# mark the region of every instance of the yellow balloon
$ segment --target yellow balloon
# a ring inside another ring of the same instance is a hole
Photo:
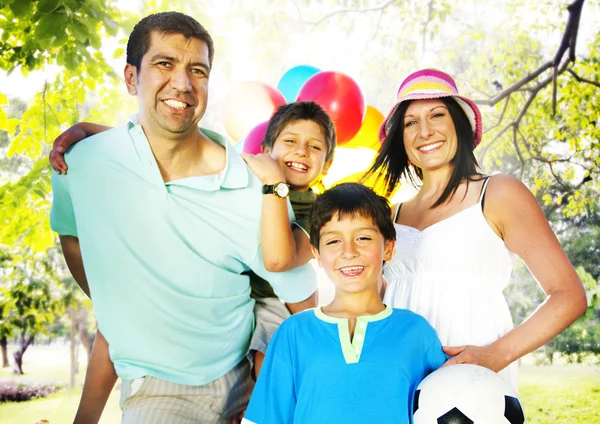
[[[356,182],[361,183],[366,186],[370,188],[378,194],[385,197],[389,200],[394,196],[400,187],[400,184],[397,185],[393,192],[388,194],[386,190],[384,181],[383,177],[379,177],[378,175],[373,175],[369,176],[366,180],[362,181],[364,176],[364,172],[359,172],[341,179],[330,186],[329,188],[341,183],[352,182]]]
[[[373,150],[378,151],[380,147],[378,136],[379,129],[384,120],[383,114],[374,107],[369,105],[367,108],[364,120],[357,134],[348,142],[342,145],[345,148],[355,148],[360,146],[368,148]]]

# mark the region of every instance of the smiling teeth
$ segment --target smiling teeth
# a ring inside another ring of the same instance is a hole
[[[167,100],[164,100],[165,103],[171,107],[182,110],[186,108],[187,107],[187,103],[186,103],[171,99]]]
[[[419,148],[420,151],[429,151],[434,149],[440,146],[443,142],[438,142],[436,143],[435,143],[420,147]]]
[[[305,165],[301,163],[295,162],[289,162],[288,161],[287,166],[295,169],[301,171],[307,171],[308,169],[309,168]]]
[[[348,267],[340,268],[340,271],[347,273],[354,272],[358,272],[363,270],[364,268],[364,266],[350,266],[352,267]]]

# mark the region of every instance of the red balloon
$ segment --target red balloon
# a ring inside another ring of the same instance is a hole
[[[330,116],[335,126],[338,145],[344,144],[352,139],[360,129],[365,113],[365,102],[364,97],[357,83],[350,77],[342,73],[331,71],[317,73],[306,81],[300,90],[297,101],[313,101],[319,104]]]
[[[254,155],[260,153],[261,153],[261,145],[265,135],[269,121],[266,121],[261,123],[256,126],[250,131],[245,139],[243,147],[243,153],[249,153]]]

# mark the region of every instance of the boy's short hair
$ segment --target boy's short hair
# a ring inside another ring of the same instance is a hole
[[[312,121],[319,125],[324,135],[327,147],[326,162],[331,161],[335,152],[336,142],[336,135],[334,126],[332,121],[328,114],[317,103],[310,101],[305,102],[296,102],[283,105],[278,108],[269,121],[266,132],[261,145],[264,148],[272,149],[277,138],[285,127],[290,123],[302,120]]]
[[[214,54],[214,44],[212,38],[207,30],[197,21],[193,18],[182,13],[176,12],[163,12],[152,14],[145,17],[136,24],[129,37],[126,50],[126,59],[127,63],[136,67],[139,71],[142,59],[150,47],[150,34],[155,31],[162,35],[179,34],[183,35],[186,39],[195,38],[206,43],[209,53],[209,65],[212,69],[212,65]]]
[[[341,218],[347,216],[352,218],[360,216],[371,218],[386,241],[396,240],[396,233],[393,221],[391,217],[391,208],[387,199],[376,194],[373,190],[359,183],[342,183],[327,190],[317,198],[312,208],[310,216],[310,242],[318,251],[320,239],[320,230],[337,215]]]

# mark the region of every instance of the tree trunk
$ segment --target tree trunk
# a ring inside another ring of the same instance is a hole
[[[69,308],[69,312],[71,320],[70,339],[70,369],[69,388],[72,389],[75,387],[75,382],[76,376],[78,369],[78,361],[77,352],[78,346],[77,342],[78,316],[77,311],[73,308]]]
[[[87,323],[88,311],[86,308],[82,307],[80,311],[78,323],[78,327],[79,337],[83,346],[86,350],[88,362],[89,362],[94,341],[95,334],[89,334],[87,331]]]
[[[10,366],[8,359],[7,344],[7,338],[3,336],[0,340],[0,343],[2,355],[2,367],[5,368]]]
[[[34,340],[34,336],[33,335],[26,338],[26,331],[22,331],[20,339],[19,347],[13,355],[14,359],[13,368],[13,374],[23,375],[24,374],[22,366],[22,359],[25,352]]]

